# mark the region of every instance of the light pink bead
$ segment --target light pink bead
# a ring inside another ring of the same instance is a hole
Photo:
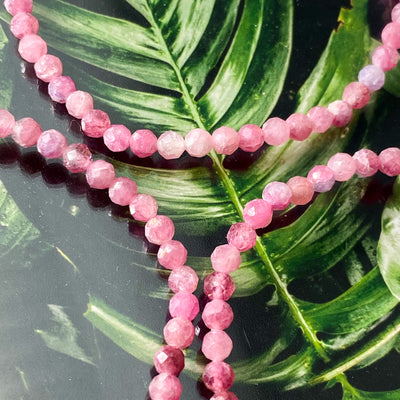
[[[146,129],[142,129],[134,132],[130,139],[130,147],[132,152],[138,157],[142,158],[149,157],[154,154],[157,150],[157,138],[152,131]]]
[[[231,297],[235,289],[235,285],[232,278],[227,274],[218,272],[214,272],[207,276],[204,281],[204,294],[212,300],[218,299],[226,301]]]
[[[400,22],[400,3],[397,4],[397,5],[393,7],[391,14],[391,18],[393,22]]]
[[[15,119],[13,115],[8,111],[4,109],[0,109],[0,138],[4,138],[8,136],[12,133],[13,128],[15,124]]]
[[[189,155],[196,157],[203,157],[210,153],[212,149],[212,139],[211,135],[207,131],[197,128],[190,131],[185,137],[185,148]]]
[[[229,244],[225,244],[216,247],[212,253],[210,259],[211,257],[211,262],[214,270],[218,272],[222,272],[228,274],[238,269],[241,263],[241,258],[240,251],[235,247]]]
[[[296,205],[304,205],[308,203],[312,200],[314,193],[314,188],[312,183],[306,178],[300,176],[295,176],[288,180],[287,184],[290,189],[292,193],[291,202]]]
[[[196,290],[198,283],[199,279],[196,273],[193,269],[189,267],[184,265],[176,268],[172,271],[168,279],[168,283],[169,287],[174,293],[181,292],[187,292],[192,293]]]
[[[148,241],[152,243],[160,245],[165,242],[172,239],[175,232],[175,228],[173,223],[171,219],[165,216],[161,215],[157,215],[157,216],[151,219],[146,223],[145,228],[145,235]]]
[[[234,374],[233,370],[230,365],[222,361],[213,361],[206,365],[203,374],[203,381],[206,387],[213,392],[217,393],[228,390],[232,385],[234,381]]]
[[[228,328],[232,322],[234,317],[232,309],[229,304],[224,301],[219,299],[216,299],[208,303],[207,303],[202,314],[202,319],[206,326],[210,329],[216,329],[223,330]]]
[[[94,109],[87,112],[83,115],[81,124],[83,132],[88,136],[97,138],[102,137],[104,133],[111,125],[111,123],[108,114],[101,110]]]
[[[212,142],[214,150],[219,154],[230,155],[234,153],[238,149],[240,140],[239,135],[233,128],[222,126],[214,131],[212,135]]]
[[[337,153],[331,157],[328,162],[327,165],[333,172],[336,181],[343,182],[348,180],[355,174],[356,170],[356,163],[352,156],[346,153]]]
[[[380,162],[379,158],[376,153],[368,149],[361,149],[352,156],[356,163],[356,172],[358,176],[363,177],[369,177],[375,174],[379,170],[380,166]]]
[[[158,262],[163,266],[168,269],[172,270],[176,268],[184,265],[187,259],[187,250],[180,241],[174,240],[170,240],[163,243],[160,247],[157,254]]]
[[[307,176],[307,178],[313,185],[315,192],[326,192],[330,190],[333,186],[335,182],[335,177],[333,171],[328,167],[324,165],[317,165],[311,169]]]
[[[288,117],[286,121],[290,127],[290,138],[297,141],[302,141],[309,137],[313,129],[313,124],[311,120],[305,115],[300,113],[295,113]]]
[[[48,86],[48,93],[51,99],[56,102],[63,104],[65,104],[69,95],[76,91],[76,87],[74,81],[70,77],[66,76],[60,76],[52,79]]]
[[[380,171],[385,174],[389,176],[395,176],[400,175],[400,149],[395,147],[391,147],[384,150],[379,154],[380,166]]]
[[[52,129],[43,132],[39,137],[37,144],[37,148],[40,154],[41,154],[46,158],[50,159],[54,159],[62,157],[62,155],[68,144],[67,140],[63,134],[56,130]]]
[[[20,39],[26,35],[31,34],[37,34],[39,30],[39,24],[37,19],[30,13],[20,12],[13,17],[10,24],[10,29],[12,33],[16,38]]]
[[[212,400],[239,400],[237,396],[233,393],[224,391],[225,392],[220,392],[216,394],[215,394],[209,399]]]
[[[271,205],[262,199],[255,199],[248,202],[245,206],[243,212],[243,217],[244,221],[248,224],[254,229],[258,229],[263,228],[269,225],[272,219],[273,211]]]
[[[346,102],[354,109],[360,109],[364,107],[368,103],[370,99],[370,92],[367,86],[360,82],[352,82],[346,86],[343,93],[342,100]]]
[[[239,136],[239,146],[243,151],[250,152],[254,152],[260,148],[264,142],[264,138],[263,131],[258,125],[248,124],[241,127],[238,132]]]
[[[316,106],[311,108],[307,114],[307,117],[311,120],[313,127],[312,131],[318,133],[322,133],[327,131],[333,124],[334,116],[326,107]]]
[[[283,210],[289,205],[291,201],[292,193],[290,189],[286,184],[282,182],[275,181],[267,184],[263,191],[262,196],[263,200],[270,204],[273,210]]]
[[[169,311],[172,317],[180,317],[192,321],[196,317],[199,312],[199,303],[197,297],[191,293],[185,292],[177,292],[170,300],[169,307]]]
[[[213,361],[222,361],[227,358],[230,354],[233,347],[233,343],[231,339],[227,333],[221,330],[212,330],[204,336],[202,346],[202,351],[205,357]]]
[[[111,151],[116,152],[121,152],[126,150],[129,146],[131,134],[128,128],[123,125],[112,125],[104,132],[103,139],[105,144]]]
[[[382,88],[385,82],[385,75],[384,71],[380,68],[374,65],[367,65],[359,72],[358,77],[359,82],[365,84],[368,88],[370,92],[378,90]]]
[[[179,400],[182,392],[182,386],[178,378],[174,375],[166,373],[161,373],[153,378],[149,386],[149,393],[151,400]]]
[[[176,317],[168,321],[164,328],[163,332],[166,343],[171,346],[181,349],[187,348],[192,343],[194,336],[195,332],[193,324],[188,320],[180,317]]]
[[[73,143],[66,148],[63,153],[63,164],[70,172],[75,173],[83,172],[87,170],[92,161],[92,155],[89,149],[86,145],[79,143]]]
[[[388,71],[392,69],[397,65],[399,58],[399,54],[396,49],[383,45],[376,48],[373,53],[372,58],[372,63],[384,71]]]
[[[353,110],[351,106],[347,103],[346,102],[341,100],[337,100],[329,104],[328,109],[334,116],[334,118],[332,124],[337,127],[342,127],[346,125],[350,122],[353,115]]]
[[[386,25],[383,30],[381,35],[382,41],[383,44],[390,47],[397,49],[399,49],[400,47],[400,23],[398,22],[391,22]]]
[[[4,3],[5,9],[6,7],[7,12],[14,16],[15,15],[20,12],[31,13],[33,9],[33,0],[5,0]]]
[[[66,103],[66,107],[69,114],[75,118],[82,119],[84,115],[88,112],[93,109],[94,105],[92,96],[88,93],[83,91],[77,90],[70,94],[67,99]]]
[[[12,134],[11,134],[14,141],[18,144],[23,147],[28,147],[32,146],[36,144],[42,132],[40,125],[36,121],[31,118],[24,118],[19,120],[14,124]]]
[[[173,131],[167,131],[162,134],[158,139],[157,144],[157,148],[160,155],[165,159],[169,160],[174,159],[178,159],[183,153],[185,149],[185,142],[183,137],[179,134]]]
[[[40,57],[47,53],[47,45],[45,41],[39,36],[35,34],[25,35],[19,42],[18,51],[21,57],[26,61],[30,63],[34,63],[38,61]]]
[[[270,145],[278,146],[284,143],[289,139],[290,135],[290,128],[289,124],[285,121],[277,117],[274,117],[267,120],[264,124],[262,128],[263,133],[265,142]]]
[[[136,183],[132,180],[126,177],[119,177],[114,179],[109,188],[109,196],[112,202],[122,206],[126,206],[130,204],[134,197],[137,193],[137,187]]]
[[[246,223],[235,223],[230,228],[227,235],[227,239],[228,243],[232,245],[242,252],[246,251],[252,248],[256,244],[257,235],[255,231],[250,224]]]
[[[86,171],[86,179],[88,183],[91,188],[100,189],[107,189],[115,178],[115,171],[113,165],[103,160],[99,160],[92,162],[89,166]]]
[[[184,355],[182,350],[176,348],[171,346],[166,345],[161,348],[155,355],[153,360],[156,371],[160,374],[163,373],[167,373],[173,375],[178,376],[184,367]]]
[[[35,72],[37,77],[41,80],[45,82],[49,82],[55,78],[61,76],[63,71],[63,66],[61,61],[58,57],[49,54],[45,54],[39,58],[34,65]]]
[[[131,200],[129,206],[131,214],[136,221],[146,222],[153,218],[157,215],[158,207],[156,200],[151,195],[145,194],[136,194]]]

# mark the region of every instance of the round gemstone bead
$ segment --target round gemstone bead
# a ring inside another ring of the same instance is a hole
[[[380,166],[380,171],[385,174],[389,176],[395,176],[400,175],[400,149],[395,147],[391,147],[384,150],[379,154]]]
[[[291,202],[296,205],[304,205],[308,203],[312,200],[314,193],[314,188],[312,183],[306,178],[300,176],[296,176],[288,180],[287,185],[292,193]]]
[[[380,162],[379,158],[376,153],[368,149],[361,149],[352,156],[356,163],[356,172],[358,176],[363,177],[369,177],[375,174],[379,170],[380,166]]]
[[[66,101],[66,107],[69,114],[75,118],[82,119],[84,115],[88,112],[93,109],[94,105],[93,99],[91,95],[87,92],[78,90],[71,93],[68,97]]]
[[[342,127],[346,125],[350,122],[353,115],[353,110],[351,106],[347,103],[346,102],[341,100],[337,100],[329,104],[328,109],[334,116],[334,118],[332,124],[337,127]]]
[[[400,23],[398,22],[391,22],[386,25],[382,31],[381,35],[382,41],[383,44],[390,47],[397,49],[399,49],[400,47]]]
[[[398,3],[398,4],[394,6],[391,12],[391,18],[393,22],[400,22],[400,3]]]
[[[233,393],[224,391],[225,392],[220,392],[213,395],[210,399],[211,400],[239,400],[237,396]]]
[[[214,150],[219,154],[230,155],[234,153],[238,149],[240,140],[239,134],[233,128],[222,126],[214,131],[212,135],[212,142]]]
[[[8,136],[12,133],[13,128],[15,124],[15,119],[13,115],[8,111],[4,109],[0,109],[0,138],[4,138]]]
[[[241,127],[238,132],[239,136],[239,146],[243,151],[250,152],[254,152],[262,146],[264,142],[264,137],[262,129],[258,125],[248,124]]]
[[[138,157],[142,158],[149,157],[154,154],[157,150],[157,138],[152,131],[146,129],[142,129],[134,132],[130,139],[130,147],[132,152]]]
[[[263,228],[270,224],[273,215],[273,211],[271,205],[262,199],[255,199],[248,202],[245,206],[243,212],[243,217],[244,221],[248,224],[254,229],[258,229]],[[243,230],[242,228],[239,230]],[[242,244],[239,245],[242,246]]]
[[[262,197],[266,202],[270,204],[273,210],[283,210],[290,204],[292,193],[290,189],[286,184],[282,182],[274,181],[267,184],[262,193]]]
[[[63,104],[65,104],[69,95],[76,91],[76,87],[74,81],[70,77],[66,76],[60,76],[52,79],[48,86],[48,93],[51,99],[56,102]]]
[[[216,393],[228,390],[232,385],[234,381],[234,374],[233,370],[230,365],[222,361],[214,361],[207,364],[204,370],[203,375],[203,381],[206,387],[210,390]]]
[[[82,129],[85,134],[90,137],[98,138],[103,136],[104,132],[111,126],[111,123],[108,114],[101,110],[94,109],[87,112],[83,115],[81,125],[82,125]]]
[[[111,125],[104,133],[103,139],[105,144],[111,151],[116,152],[121,152],[126,150],[129,146],[131,134],[128,128],[123,125]]]
[[[161,373],[153,378],[149,386],[149,395],[152,400],[179,400],[182,392],[182,386],[178,378],[174,375],[166,373]]]
[[[152,243],[160,245],[165,242],[171,240],[175,232],[175,228],[173,223],[171,219],[165,216],[161,215],[157,215],[157,216],[151,219],[146,223],[145,228],[145,235],[148,241]]]
[[[35,72],[37,77],[41,80],[45,82],[49,82],[57,77],[61,77],[63,70],[63,66],[61,61],[58,57],[49,54],[45,54],[39,58],[34,65]]]
[[[341,182],[349,180],[356,172],[356,163],[354,159],[349,154],[345,153],[337,153],[331,157],[328,162],[327,165],[334,173],[335,180]]]
[[[367,86],[360,82],[352,82],[346,86],[343,93],[342,100],[346,102],[354,109],[360,109],[364,107],[368,103],[370,99],[370,92]]]
[[[211,262],[214,270],[218,272],[222,272],[228,274],[238,269],[241,263],[241,258],[240,251],[235,247],[229,244],[225,244],[216,247],[211,255]]]
[[[112,181],[109,187],[109,196],[112,202],[119,205],[124,206],[129,205],[134,197],[137,193],[137,187],[136,183],[132,180],[126,177],[118,177]]]
[[[233,343],[231,339],[228,334],[221,330],[212,330],[204,336],[202,346],[202,351],[205,357],[213,361],[222,361],[229,356],[231,352],[233,347]]]
[[[37,148],[40,154],[42,154],[45,158],[52,159],[60,158],[68,145],[67,140],[63,134],[56,130],[52,129],[43,132],[39,137],[37,144]]]
[[[198,315],[199,311],[199,303],[197,297],[191,293],[185,292],[177,292],[170,300],[169,307],[169,311],[172,317],[180,317],[191,321]]]
[[[202,316],[203,321],[209,329],[216,329],[223,330],[228,328],[232,322],[234,315],[232,309],[229,304],[224,301],[219,299],[215,299],[208,303],[206,305],[203,311]]]
[[[307,178],[313,185],[315,192],[326,192],[330,190],[333,186],[335,182],[335,177],[333,171],[329,167],[322,165],[317,165],[311,169],[307,176]]]
[[[36,144],[42,132],[40,125],[32,118],[23,118],[15,122],[13,127],[12,134],[11,134],[14,141],[18,144],[23,147],[28,147],[32,146]]]
[[[163,243],[160,247],[157,254],[158,262],[163,266],[168,269],[172,270],[176,268],[184,265],[187,259],[187,250],[180,241],[174,240],[170,240]]]
[[[34,63],[38,61],[43,55],[47,53],[47,43],[39,36],[35,34],[30,34],[25,36],[19,41],[18,51],[21,57],[26,61],[30,63]]]
[[[198,283],[199,279],[196,273],[193,269],[189,267],[184,265],[176,268],[172,271],[169,277],[168,282],[169,287],[174,293],[181,292],[187,292],[192,293],[196,290]]]
[[[194,338],[195,332],[193,324],[188,320],[180,317],[176,317],[168,321],[164,328],[163,332],[165,340],[167,344],[176,348],[181,349],[187,348],[192,342]]]
[[[264,140],[267,144],[276,146],[280,145],[284,143],[289,139],[290,135],[290,128],[289,124],[285,121],[277,117],[274,117],[269,119],[263,124],[262,128]]]
[[[86,179],[88,183],[91,188],[100,189],[107,189],[115,178],[115,171],[113,165],[103,160],[99,160],[92,162],[89,166],[86,171]]]
[[[31,13],[33,9],[33,0],[4,0],[4,5],[8,13],[14,16],[18,13],[20,12]]]
[[[313,127],[312,131],[318,133],[322,133],[327,131],[331,126],[333,124],[334,116],[326,107],[316,106],[311,108],[307,114],[307,117],[311,120]]]
[[[204,292],[206,296],[212,300],[218,299],[226,301],[231,297],[235,289],[235,285],[232,278],[227,274],[218,272],[214,272],[207,276],[204,281]]]
[[[13,17],[10,23],[10,29],[12,33],[16,38],[20,39],[26,35],[31,34],[37,34],[39,30],[39,24],[37,19],[30,13],[20,12]]]
[[[156,371],[160,374],[163,373],[167,373],[173,375],[178,376],[184,367],[184,355],[182,350],[176,348],[171,346],[166,345],[161,348],[155,355],[153,360]]]
[[[211,135],[207,131],[197,128],[190,131],[185,137],[185,148],[189,155],[196,157],[203,157],[210,153],[212,149],[212,139]]]
[[[250,224],[246,223],[237,223],[232,225],[227,234],[227,242],[237,248],[241,252],[247,251],[252,248],[256,244],[257,235],[255,231]]]
[[[384,71],[380,68],[374,65],[368,65],[359,72],[358,77],[359,82],[364,83],[371,92],[378,90],[382,88],[385,82],[385,75]]]
[[[372,58],[372,63],[384,71],[388,71],[392,69],[397,65],[399,58],[399,54],[397,50],[391,47],[383,45],[376,48],[373,53]]]
[[[158,139],[157,144],[157,148],[160,155],[165,159],[169,160],[174,159],[178,159],[183,153],[185,149],[185,142],[183,137],[179,134],[173,131],[167,131],[162,134]]]
[[[92,155],[88,147],[81,143],[73,143],[66,148],[63,153],[63,164],[70,172],[75,173],[83,172],[87,170],[92,161]]]
[[[295,113],[288,117],[286,121],[290,128],[290,138],[297,141],[302,141],[309,137],[313,129],[313,124],[311,120],[305,115],[300,113]]]
[[[139,221],[146,222],[153,218],[157,215],[158,207],[156,200],[151,195],[145,194],[136,194],[131,200],[129,206],[131,214],[135,220]]]

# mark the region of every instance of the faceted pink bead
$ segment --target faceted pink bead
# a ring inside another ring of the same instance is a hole
[[[342,100],[349,104],[353,109],[360,109],[364,107],[368,103],[370,99],[370,92],[367,86],[360,82],[352,82],[346,86],[343,93]]]
[[[16,38],[20,39],[26,35],[31,34],[37,34],[39,30],[39,24],[37,19],[30,13],[20,12],[13,17],[10,23],[10,29],[12,33]]]
[[[60,76],[52,79],[48,86],[48,93],[51,99],[56,102],[63,104],[65,104],[69,95],[76,91],[76,87],[74,81],[70,77],[66,76]]]
[[[30,34],[25,36],[19,41],[18,51],[21,57],[26,61],[30,63],[34,63],[38,61],[40,57],[47,53],[47,43],[39,36],[35,34]]]
[[[385,82],[385,75],[384,71],[380,68],[374,65],[367,65],[359,72],[358,77],[359,82],[365,84],[368,88],[370,92],[378,90],[382,88]]]
[[[206,387],[210,390],[216,393],[228,390],[232,385],[234,381],[234,372],[230,365],[222,361],[213,361],[206,365],[203,374],[203,381]]]
[[[329,104],[328,109],[334,116],[334,118],[332,124],[337,127],[342,127],[346,125],[350,122],[353,115],[353,110],[351,106],[347,103],[346,102],[341,100],[337,100]]]
[[[333,124],[334,116],[326,107],[316,106],[311,108],[307,114],[307,117],[311,120],[313,127],[312,131],[318,133],[322,133],[327,131]]]
[[[130,147],[132,152],[138,157],[142,158],[149,157],[154,154],[157,150],[157,138],[152,131],[146,129],[142,129],[134,132],[130,139]]]
[[[311,169],[307,176],[307,178],[313,185],[315,192],[326,192],[330,190],[333,186],[335,182],[335,177],[333,171],[328,167],[324,165],[317,165]]]
[[[211,262],[214,270],[218,272],[222,272],[228,274],[238,269],[241,263],[241,258],[240,251],[235,247],[229,244],[225,244],[216,247],[212,253],[210,259],[211,257]]]
[[[89,166],[86,171],[86,179],[88,183],[91,188],[100,189],[107,189],[115,178],[115,171],[113,165],[103,160],[99,160],[92,162]]]
[[[81,143],[73,143],[66,148],[63,153],[63,164],[70,172],[75,173],[83,172],[87,170],[92,161],[92,155],[88,147]]]
[[[222,361],[227,358],[230,354],[233,347],[233,343],[229,335],[222,330],[212,330],[204,336],[202,346],[202,351],[205,357],[213,361]]]
[[[145,194],[136,194],[131,200],[129,206],[131,214],[136,221],[146,222],[153,218],[157,215],[158,207],[156,200],[151,195]]]
[[[356,163],[356,172],[358,176],[363,177],[369,177],[375,174],[379,170],[380,166],[380,161],[378,155],[372,151],[368,149],[361,149],[352,156]]]
[[[130,204],[134,197],[137,193],[137,187],[136,183],[132,180],[126,177],[118,177],[110,184],[109,189],[109,196],[112,202],[122,206],[126,206]]]
[[[151,400],[179,400],[182,392],[182,386],[178,378],[174,375],[166,373],[161,373],[153,378],[149,386],[149,393]]]
[[[18,13],[20,12],[31,13],[33,9],[33,0],[5,0],[4,3],[5,9],[6,7],[7,12],[14,16]]]
[[[393,7],[391,14],[391,18],[393,22],[400,22],[400,3]]]
[[[50,159],[54,159],[62,157],[63,152],[66,148],[68,144],[67,140],[63,134],[56,130],[52,129],[43,132],[39,137],[37,144],[37,148],[40,154],[42,154],[46,158]]]
[[[282,182],[274,181],[267,184],[263,191],[262,196],[263,200],[270,204],[273,210],[283,210],[289,205],[291,201],[292,193],[290,189],[286,184]]]
[[[185,142],[183,137],[179,134],[173,131],[167,131],[162,134],[158,139],[157,144],[157,148],[159,153],[163,158],[168,160],[173,159],[178,159],[183,153],[185,149]]]
[[[101,110],[94,109],[87,112],[83,115],[81,123],[83,132],[88,136],[97,138],[102,137],[104,133],[111,125],[111,123],[108,114]]]
[[[256,244],[257,235],[255,231],[250,224],[246,223],[235,223],[230,228],[227,235],[227,242],[237,248],[241,252],[247,251],[252,248]]]
[[[93,98],[89,93],[82,91],[77,90],[70,94],[67,99],[66,103],[66,107],[69,114],[75,118],[82,119],[84,115],[88,112],[93,109],[94,105]]]
[[[36,144],[42,132],[40,125],[36,121],[31,118],[24,118],[17,121],[16,122],[13,127],[12,136],[13,140],[18,144],[23,147],[28,147],[32,146]]]
[[[290,135],[290,128],[289,124],[285,121],[277,117],[274,117],[267,120],[264,124],[262,128],[263,133],[265,142],[270,145],[278,146],[284,143],[289,139]]]
[[[291,202],[296,205],[304,205],[308,203],[312,200],[314,193],[314,188],[312,183],[306,178],[300,176],[295,176],[288,180],[287,184],[290,189],[292,193]]]
[[[248,124],[241,127],[238,132],[239,136],[239,146],[243,151],[250,152],[254,152],[260,148],[264,142],[264,138],[263,131],[258,125]]]
[[[189,267],[184,265],[176,268],[172,271],[169,277],[168,282],[169,287],[174,293],[181,292],[187,292],[192,293],[196,290],[198,283],[199,279],[196,273],[193,269]]]
[[[269,225],[272,219],[273,211],[271,205],[262,199],[255,199],[248,202],[245,206],[243,212],[243,217],[244,221],[248,224],[254,229],[258,229],[263,228]],[[239,245],[242,246],[242,244]]]
[[[384,71],[388,71],[392,69],[397,65],[399,58],[399,54],[397,50],[391,47],[383,45],[376,48],[373,53],[372,58],[372,63]]]
[[[220,392],[213,395],[210,399],[211,400],[239,400],[237,396],[233,393],[224,391],[225,392]]]
[[[49,82],[55,78],[61,76],[63,71],[63,66],[61,61],[58,57],[49,54],[45,54],[39,58],[34,65],[35,72],[37,77],[41,80],[45,82]]]
[[[158,262],[163,266],[168,269],[172,270],[176,268],[184,265],[187,259],[187,251],[183,244],[179,241],[175,240],[170,240],[163,243],[160,247],[157,254]]]
[[[195,332],[193,324],[188,320],[180,317],[176,317],[168,321],[163,330],[164,338],[167,344],[176,348],[181,349],[187,348],[192,342],[194,338]]]
[[[161,348],[155,355],[153,360],[156,371],[160,374],[163,373],[167,373],[173,375],[178,376],[184,367],[184,355],[181,349],[166,345]]]
[[[202,316],[203,321],[208,328],[212,329],[216,329],[223,330],[228,328],[232,322],[234,315],[232,309],[230,305],[224,301],[219,299],[216,299],[208,303],[207,303],[203,311]]]
[[[391,22],[386,25],[383,30],[381,35],[382,41],[383,44],[390,47],[397,49],[399,49],[400,47],[400,23],[398,22]]]
[[[240,140],[239,134],[232,128],[223,126],[214,131],[212,135],[212,142],[214,150],[219,154],[230,155],[234,153],[238,149]]]
[[[218,299],[226,301],[231,297],[235,289],[235,285],[232,278],[227,274],[218,272],[214,272],[207,276],[204,281],[204,294],[212,300]]]
[[[288,117],[286,121],[290,127],[290,138],[297,141],[302,141],[309,137],[313,129],[313,124],[311,120],[305,115],[300,113],[295,113]]]
[[[185,137],[185,148],[189,155],[196,157],[203,157],[210,153],[212,149],[212,139],[211,135],[207,131],[197,128],[190,131]]]
[[[197,297],[191,293],[185,292],[177,292],[170,300],[169,307],[169,311],[172,317],[180,317],[191,321],[198,315],[199,311],[199,303]]]
[[[328,162],[327,165],[333,172],[336,181],[343,182],[348,180],[355,174],[356,170],[356,163],[352,156],[346,153],[337,153],[331,157]]]
[[[8,111],[4,109],[0,109],[0,138],[4,138],[8,136],[12,133],[13,128],[15,124],[15,119],[13,115]]]
[[[152,243],[160,245],[165,242],[172,239],[175,232],[175,228],[173,223],[171,219],[165,216],[161,215],[157,215],[157,216],[151,219],[146,223],[145,228],[145,235],[148,241]]]
[[[379,154],[380,164],[380,171],[385,174],[389,176],[395,176],[400,175],[400,149],[395,147],[391,147],[384,150]]]
[[[116,152],[121,152],[126,150],[129,146],[130,141],[131,133],[128,128],[123,125],[111,125],[104,133],[103,139],[105,144],[111,151]]]

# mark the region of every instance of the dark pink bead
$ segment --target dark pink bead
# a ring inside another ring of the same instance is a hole
[[[181,349],[187,348],[192,343],[195,334],[195,330],[193,324],[189,320],[180,317],[176,317],[168,321],[163,330],[164,337],[167,344],[174,347]]]
[[[203,311],[202,316],[203,321],[209,329],[216,329],[223,330],[228,328],[232,322],[234,315],[232,309],[230,305],[224,301],[219,299],[216,299],[208,303],[207,303]]]
[[[76,91],[76,87],[74,81],[70,77],[66,76],[60,76],[52,79],[48,86],[48,93],[51,99],[56,102],[63,104],[66,103],[67,99],[69,95]]]
[[[312,131],[318,133],[322,133],[327,131],[331,126],[333,124],[334,116],[326,107],[318,106],[311,108],[307,114],[308,118],[311,120],[313,127]]]
[[[130,147],[132,152],[137,156],[141,158],[149,157],[154,154],[157,150],[157,138],[152,131],[146,129],[142,129],[134,132],[130,139]]]
[[[158,207],[156,200],[151,195],[145,194],[136,194],[131,200],[129,204],[130,212],[134,219],[142,222],[146,222],[153,218],[157,215]]]
[[[241,262],[241,258],[240,251],[235,247],[229,244],[225,244],[216,247],[211,255],[211,262],[214,270],[218,272],[222,272],[228,274],[236,270],[240,267]]]
[[[194,157],[203,157],[210,153],[212,149],[212,139],[211,135],[207,131],[197,128],[190,131],[185,137],[185,148],[188,153],[189,154]]]
[[[262,199],[255,199],[248,202],[245,206],[243,212],[243,217],[244,221],[248,224],[254,229],[258,229],[263,228],[269,225],[272,219],[273,211],[271,205]]]
[[[290,138],[297,141],[302,141],[309,137],[313,129],[313,124],[311,120],[305,115],[300,113],[295,113],[288,117],[286,121],[290,127]]]
[[[239,135],[233,128],[222,126],[214,131],[212,135],[212,142],[214,150],[219,154],[230,155],[234,153],[238,149],[240,140]]]
[[[7,12],[14,16],[15,15],[20,12],[31,13],[33,9],[33,0],[5,0],[4,3],[5,9],[6,7]]]
[[[380,166],[380,161],[378,155],[372,151],[368,149],[361,149],[352,156],[356,163],[356,172],[358,176],[363,177],[369,177],[375,174],[379,170]]]
[[[213,361],[206,365],[203,374],[203,381],[206,387],[213,392],[217,393],[228,390],[232,385],[234,381],[234,372],[230,365],[222,361]]]
[[[179,400],[182,392],[182,386],[178,378],[174,375],[166,373],[161,373],[153,378],[149,386],[149,393],[151,400]]]
[[[335,182],[335,177],[333,171],[328,167],[324,165],[317,165],[311,169],[307,176],[307,178],[313,185],[315,192],[326,192],[330,190],[333,186]]]
[[[104,133],[111,125],[111,123],[108,114],[101,110],[93,109],[84,114],[81,122],[83,131],[87,136],[97,138],[102,137]]]
[[[273,210],[283,210],[291,203],[292,193],[290,189],[286,184],[282,182],[274,181],[267,184],[263,191],[262,196],[263,200],[270,204]]]
[[[172,270],[176,268],[184,265],[187,259],[187,250],[180,241],[174,240],[170,240],[163,243],[160,247],[157,254],[157,258],[159,263],[166,268]]]
[[[158,139],[157,144],[157,149],[160,155],[165,159],[169,160],[174,159],[178,159],[183,153],[185,149],[185,142],[183,137],[179,134],[173,131],[167,131],[162,134]]]
[[[90,187],[96,189],[107,189],[115,178],[115,171],[113,165],[103,160],[99,160],[92,162],[89,166],[86,171],[86,179]]]
[[[165,242],[171,240],[173,237],[175,232],[175,228],[173,223],[171,219],[163,215],[158,215],[151,219],[146,223],[145,228],[145,235],[148,241],[152,243],[160,245]]]
[[[52,129],[43,132],[40,136],[37,143],[37,148],[40,154],[41,154],[46,158],[50,159],[54,159],[62,157],[62,155],[68,144],[67,140],[63,134],[56,130]]]
[[[384,150],[379,154],[380,166],[380,171],[385,174],[389,176],[395,176],[400,175],[400,149],[395,147],[391,147]]]
[[[370,92],[367,86],[360,82],[352,82],[346,86],[343,93],[342,100],[349,104],[353,109],[360,109],[364,107],[368,103],[370,99]]]
[[[314,193],[314,189],[313,185],[307,178],[299,176],[295,176],[290,179],[287,184],[292,193],[291,202],[295,205],[304,205],[308,203],[312,200]]]
[[[349,104],[342,100],[338,100],[329,104],[328,109],[334,116],[334,118],[332,124],[337,127],[342,127],[346,125],[350,122],[353,115],[353,110],[351,106]]]
[[[236,223],[231,226],[228,232],[227,237],[228,244],[230,244],[237,248],[240,252],[244,252],[252,248],[256,243],[257,235],[254,229],[250,224],[246,223]]]
[[[161,348],[155,355],[153,360],[156,371],[160,374],[163,373],[167,373],[173,375],[178,376],[184,367],[184,355],[181,349],[166,345]]]
[[[66,148],[63,153],[63,164],[70,172],[75,173],[83,172],[87,170],[92,161],[92,155],[88,147],[81,143],[73,143]]]
[[[70,94],[67,99],[66,103],[66,107],[69,114],[75,118],[82,119],[84,115],[88,112],[93,109],[94,105],[93,98],[89,93],[82,91],[77,90]]]
[[[233,393],[224,391],[225,392],[220,392],[216,394],[215,394],[209,399],[212,400],[239,400],[237,396]]]
[[[222,330],[212,330],[204,336],[202,346],[202,351],[205,357],[213,361],[222,361],[228,357],[229,357],[233,347],[233,343],[231,339],[227,333]]]
[[[264,139],[267,144],[276,146],[285,143],[289,139],[290,135],[290,128],[289,124],[285,121],[277,117],[275,117],[267,120],[264,124],[262,128]]]
[[[38,59],[34,65],[35,73],[39,79],[45,82],[49,82],[54,79],[61,76],[63,71],[63,66],[61,61],[58,57],[49,54],[45,54]]]
[[[16,38],[20,39],[26,35],[31,34],[37,34],[39,30],[39,24],[37,19],[30,13],[20,12],[13,17],[10,24],[10,29],[12,33]]]
[[[23,147],[28,147],[32,146],[36,144],[42,132],[40,125],[36,121],[31,118],[24,118],[19,120],[14,124],[12,134],[11,134],[14,141],[18,144]]]
[[[232,278],[227,274],[218,272],[214,272],[206,277],[204,281],[204,292],[206,296],[212,300],[218,299],[226,301],[231,297],[235,289],[235,285]]]
[[[4,138],[8,136],[12,133],[13,128],[15,124],[15,119],[13,115],[8,111],[4,109],[0,109],[0,138]]]
[[[199,311],[199,303],[197,297],[191,293],[187,292],[177,292],[170,300],[169,307],[169,311],[172,317],[180,317],[191,321],[198,315]]]
[[[35,34],[25,35],[19,42],[18,51],[21,57],[26,61],[30,63],[36,63],[41,57],[47,53],[47,43],[39,36]]]
[[[137,187],[136,183],[132,180],[126,177],[119,177],[114,179],[109,188],[109,196],[112,202],[122,206],[126,206],[130,204],[133,198],[137,193]]]
[[[381,35],[382,41],[383,44],[390,47],[397,49],[399,49],[400,47],[400,23],[398,22],[391,22],[386,25],[383,30]]]
[[[392,69],[397,65],[399,58],[399,54],[397,50],[391,47],[383,45],[376,48],[373,53],[372,58],[372,63],[384,71],[388,71]]]
[[[106,146],[113,152],[121,152],[126,150],[129,146],[131,134],[128,128],[123,125],[111,125],[104,133],[103,139]]]
[[[173,270],[170,275],[168,281],[169,288],[175,293],[180,292],[187,292],[191,293],[195,291],[197,287],[199,279],[196,273],[193,269],[189,267],[184,265],[185,266],[178,267]]]
[[[337,153],[331,157],[328,162],[327,165],[333,172],[336,181],[343,182],[349,180],[355,174],[356,170],[356,163],[354,159],[349,154],[345,153]]]
[[[239,146],[243,151],[250,152],[254,152],[262,146],[264,142],[264,137],[262,129],[258,125],[248,124],[243,126],[242,126],[238,132],[239,136]]]

